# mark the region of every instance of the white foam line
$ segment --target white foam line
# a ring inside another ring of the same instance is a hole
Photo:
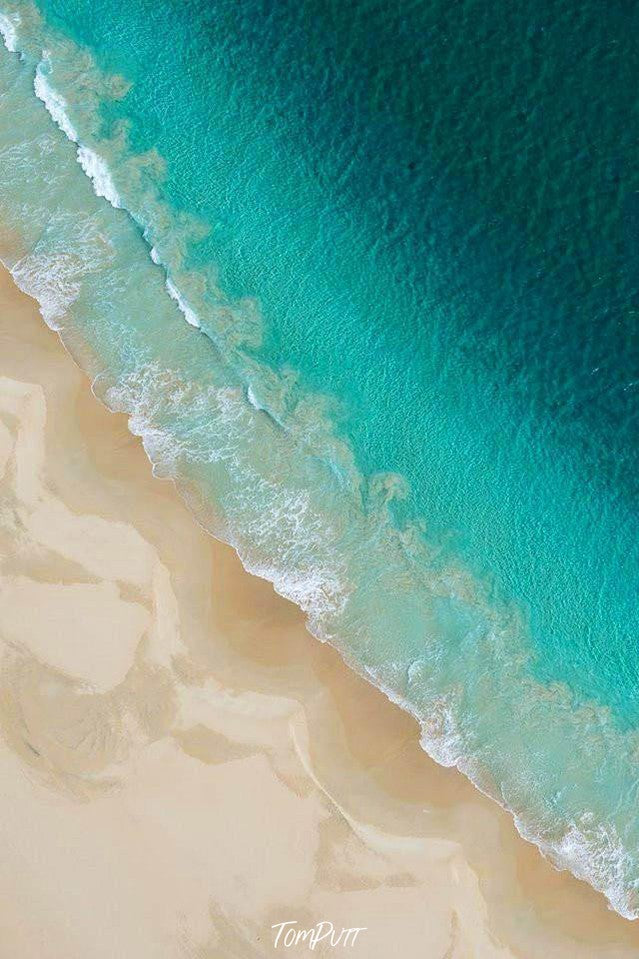
[[[122,208],[122,201],[116,189],[106,162],[94,151],[84,146],[79,146],[77,153],[77,159],[85,174],[91,179],[96,195],[104,198],[116,209]]]
[[[254,409],[262,412],[263,408],[256,397],[251,384],[247,388],[247,398],[249,402]]]
[[[200,329],[201,325],[197,315],[184,299],[177,288],[171,280],[167,277],[166,282],[166,289],[173,300],[177,303],[178,307],[183,314],[188,323],[195,328]]]
[[[34,81],[34,90],[36,95],[44,104],[51,117],[58,126],[71,141],[78,143],[78,136],[70,121],[66,111],[67,105],[65,99],[52,88],[41,70],[43,64],[39,64],[36,70]]]
[[[20,21],[18,17],[13,20],[7,16],[0,13],[0,34],[6,47],[9,52],[17,52],[17,32],[16,27]]]
[[[37,66],[34,81],[34,90],[38,98],[42,101],[53,120],[67,137],[77,145],[77,160],[84,172],[90,178],[95,194],[104,198],[116,209],[122,208],[122,201],[116,189],[106,161],[90,148],[80,144],[78,134],[70,120],[67,112],[68,102],[51,86],[41,68],[47,61],[46,54],[42,63]]]
[[[122,200],[115,186],[111,173],[105,160],[91,148],[80,144],[79,137],[67,113],[68,103],[51,85],[42,69],[48,64],[48,55],[44,50],[42,62],[37,66],[34,81],[34,90],[37,96],[43,103],[51,117],[68,139],[77,145],[77,161],[91,181],[96,195],[105,199],[116,209],[123,209]],[[166,289],[190,325],[197,329],[202,327],[197,315],[182,295],[171,279],[166,278]],[[0,28],[8,49],[14,50],[16,37],[15,29],[7,17],[0,15]],[[153,246],[150,251],[151,260],[158,265],[161,261],[157,249]]]

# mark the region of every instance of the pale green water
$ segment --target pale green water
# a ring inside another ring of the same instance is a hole
[[[244,562],[309,611],[312,628],[425,723],[425,747],[443,762],[457,764],[518,814],[522,829],[609,895],[616,909],[634,916],[639,869],[635,766],[637,694],[636,348],[632,125],[624,94],[637,61],[623,11],[611,9],[606,37],[591,45],[563,87],[566,58],[584,48],[595,12],[553,4],[495,18],[480,5],[408,7],[303,5],[45,2],[43,25],[29,4],[1,1],[25,60],[3,53],[0,128],[1,217],[23,238],[28,256],[10,264],[20,285],[40,298],[44,314],[97,379],[96,390],[114,407],[129,410],[157,469],[180,480],[201,517],[238,548]],[[32,89],[37,69],[37,93],[80,150],[99,197]],[[206,332],[188,325],[164,286],[167,272],[188,317]]]

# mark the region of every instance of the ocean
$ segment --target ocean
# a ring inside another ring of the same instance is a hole
[[[424,748],[440,762],[457,767],[514,814],[518,829],[555,862],[601,890],[621,915],[639,917],[639,824],[636,817],[639,708],[639,522],[639,226],[638,109],[632,92],[639,76],[638,12],[623,3],[555,2],[386,2],[174,0],[0,0],[0,257],[93,380],[95,392],[110,408],[127,412],[159,476],[173,478],[205,528],[234,545],[245,565],[306,611],[312,631],[421,722]]]

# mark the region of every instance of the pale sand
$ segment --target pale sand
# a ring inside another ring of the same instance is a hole
[[[128,434],[125,418],[105,412],[54,335],[2,273],[0,296],[0,959],[253,959],[271,955],[309,956],[308,945],[274,950],[272,924],[295,918],[304,928],[328,919],[337,927],[367,926],[353,947],[317,948],[313,955],[346,954],[365,959],[461,959],[465,957],[639,957],[639,928],[608,911],[602,898],[567,874],[559,874],[517,834],[509,816],[480,794],[456,771],[438,768],[419,748],[416,723],[346,668],[335,653],[307,635],[300,612],[242,569],[234,552],[201,532],[170,483],[154,480],[139,442]]]

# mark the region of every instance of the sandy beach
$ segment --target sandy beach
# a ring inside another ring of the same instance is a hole
[[[0,955],[9,959],[257,959],[261,957],[347,954],[364,959],[489,959],[566,957],[620,959],[639,955],[639,928],[610,911],[602,897],[566,873],[559,873],[519,836],[509,815],[479,793],[455,770],[439,768],[420,749],[416,723],[348,669],[333,650],[308,636],[300,610],[276,595],[269,584],[246,574],[232,550],[200,530],[170,482],[154,479],[140,442],[129,434],[125,417],[107,412],[92,395],[87,380],[26,298],[2,271],[0,293],[0,837]],[[311,951],[309,937],[289,946],[284,933],[315,928],[321,922],[361,932],[335,946],[327,936]]]

